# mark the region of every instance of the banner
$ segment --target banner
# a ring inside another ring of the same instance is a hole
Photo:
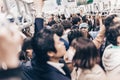
[[[93,2],[93,0],[76,0],[77,6],[84,5],[85,4],[89,4]]]

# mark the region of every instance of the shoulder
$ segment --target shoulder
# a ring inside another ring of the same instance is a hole
[[[105,70],[110,71],[117,70],[118,67],[119,69],[120,61],[120,53],[119,55],[120,51],[120,47],[118,46],[108,45],[110,46],[107,46],[103,54],[102,60],[103,64],[103,65],[105,68]]]
[[[109,58],[107,59],[117,56],[115,55],[120,55],[120,54],[118,54],[120,51],[120,47],[119,46],[115,46],[111,44],[107,46],[104,51],[103,56],[103,60],[105,58]],[[113,53],[114,53],[114,54],[113,55]]]
[[[100,74],[98,75],[102,74],[105,74],[104,70],[100,67],[101,66],[97,64],[92,68],[92,72],[95,74]]]
[[[71,75],[73,80],[77,79],[80,80],[106,80],[106,76],[104,71],[103,70],[100,66],[96,64],[92,69],[87,69],[83,70],[80,68],[76,70],[76,69],[75,67],[72,73],[72,75]],[[101,79],[101,77],[102,77],[102,78]]]
[[[98,65],[96,64],[92,69],[88,69],[83,71],[84,72],[80,74],[79,78],[81,78],[81,80],[85,79],[83,80],[106,80],[106,75],[102,68]],[[83,79],[82,79],[82,78],[83,78]]]
[[[45,79],[43,80],[70,80],[67,76],[63,75],[63,74],[52,71],[53,72],[49,72],[45,74],[43,78]]]

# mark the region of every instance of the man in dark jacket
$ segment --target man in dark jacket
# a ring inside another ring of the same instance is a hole
[[[65,47],[63,43],[63,42],[60,41],[60,39],[52,30],[48,29],[42,29],[43,27],[43,19],[41,22],[41,17],[39,13],[41,11],[37,10],[37,14],[38,13],[36,16],[35,25],[35,34],[32,40],[32,45],[34,53],[33,56],[32,63],[32,67],[29,67],[29,69],[24,68],[23,75],[23,80],[70,80],[69,77],[70,77],[64,68],[64,64],[63,63],[59,63],[59,61],[61,58],[66,52]],[[40,5],[42,9],[43,4],[43,0],[35,0],[39,2],[35,2],[35,3],[37,7],[35,8],[40,9],[39,7]]]
[[[63,70],[64,65],[63,63],[59,63],[59,61],[61,58],[66,52],[65,46],[64,45],[62,41],[61,43],[59,36],[58,36],[50,29],[42,29],[41,31],[36,34],[33,38],[32,43],[33,49],[35,54],[34,59],[34,64],[31,69],[27,70],[24,71],[24,79],[22,80],[70,80],[69,76],[68,78],[67,76],[67,72]]]

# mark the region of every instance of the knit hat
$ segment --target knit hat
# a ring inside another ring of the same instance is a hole
[[[88,28],[89,27],[87,23],[82,23],[79,25],[79,29],[84,28]]]

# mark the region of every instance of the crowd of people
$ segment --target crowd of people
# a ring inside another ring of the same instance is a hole
[[[7,20],[2,18],[0,21],[0,76],[0,80],[119,80],[120,78],[120,54],[119,56],[120,50],[120,18],[116,14],[112,14],[107,16],[103,16],[98,14],[94,15],[84,15],[84,16],[79,13],[75,14],[71,14],[70,18],[66,18],[64,14],[60,15],[56,15],[52,14],[47,18],[42,17],[41,11],[44,4],[44,0],[37,0],[37,2],[35,2],[36,16],[34,26],[34,36],[28,34],[30,34],[29,29],[24,31],[19,31],[18,26],[14,23],[12,23]]]

